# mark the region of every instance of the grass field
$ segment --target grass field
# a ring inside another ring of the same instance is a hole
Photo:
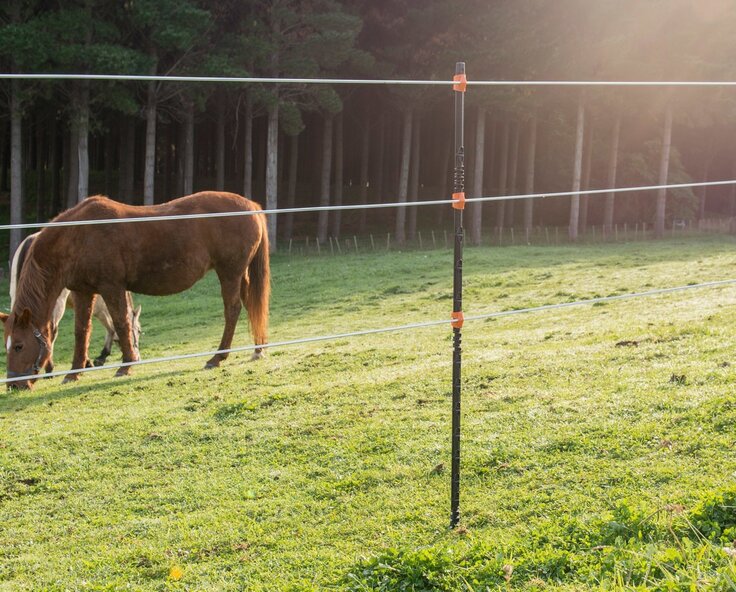
[[[591,590],[736,590],[736,353],[736,288],[731,286],[468,323],[464,327],[462,527],[449,531],[449,445],[451,332],[448,326],[273,349],[265,361],[252,363],[247,353],[233,356],[217,371],[202,370],[205,359],[136,368],[132,377],[115,379],[110,371],[85,375],[76,385],[61,385],[59,379],[41,380],[32,392],[0,394],[0,590]],[[736,250],[730,237],[576,247],[468,248],[464,262],[466,315],[736,277]],[[273,258],[272,341],[449,318],[451,307],[452,253],[439,250],[384,254]],[[215,349],[223,319],[216,281],[210,275],[189,293],[161,299],[141,297],[144,358]],[[71,314],[64,321],[56,355],[59,369],[70,365]],[[244,320],[238,332],[238,344],[249,343]],[[102,330],[95,325],[93,353],[101,346]]]

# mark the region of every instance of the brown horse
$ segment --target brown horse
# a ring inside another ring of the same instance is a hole
[[[220,282],[225,315],[225,326],[218,350],[230,349],[242,304],[246,307],[255,344],[266,345],[270,291],[270,270],[268,240],[265,214],[255,213],[238,216],[71,226],[54,226],[44,229],[33,243],[20,276],[15,303],[10,315],[0,314],[5,330],[8,379],[34,375],[49,361],[52,310],[63,287],[72,290],[75,310],[75,346],[72,370],[84,368],[87,364],[92,310],[97,293],[103,297],[110,311],[120,342],[124,363],[138,360],[132,342],[126,290],[151,295],[169,295],[187,290],[213,268]],[[221,192],[202,192],[155,206],[129,206],[101,196],[90,197],[56,217],[57,222],[233,212],[258,212],[258,204],[236,194]],[[207,368],[217,367],[229,354],[217,353],[206,363]],[[35,379],[21,379],[9,383],[9,387],[30,388]],[[130,366],[122,366],[116,375],[128,375]],[[70,373],[64,381],[78,380],[79,373]],[[256,348],[254,358],[262,356],[262,348]]]

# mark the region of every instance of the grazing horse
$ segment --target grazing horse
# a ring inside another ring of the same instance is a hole
[[[270,294],[270,264],[266,220],[259,205],[239,195],[223,192],[202,192],[155,206],[130,206],[99,196],[90,197],[56,217],[57,222],[155,217],[155,220],[48,227],[41,231],[31,247],[19,279],[16,300],[10,315],[0,314],[5,330],[8,378],[19,378],[9,383],[9,388],[30,388],[35,380],[20,377],[37,374],[50,358],[51,318],[56,301],[63,288],[71,289],[75,311],[75,346],[72,370],[84,368],[87,358],[92,311],[96,294],[102,295],[109,309],[120,343],[124,363],[136,361],[138,357],[132,346],[130,319],[127,313],[126,290],[151,295],[171,295],[189,288],[213,268],[219,279],[224,307],[225,326],[218,350],[230,349],[242,305],[246,306],[255,345],[266,345]],[[234,216],[158,220],[162,216],[229,213],[241,213]],[[228,357],[228,353],[216,353],[205,365],[213,369]],[[117,375],[129,375],[130,365],[117,370]],[[78,380],[79,372],[66,375],[65,381]],[[263,349],[257,346],[253,358],[261,357]]]
[[[106,335],[103,348],[98,356],[94,361],[94,365],[101,366],[105,364],[107,358],[110,354],[113,342],[119,342],[109,311],[103,299],[98,296],[94,305],[93,316],[99,320],[106,329]],[[11,263],[10,274],[10,288],[11,310],[14,304],[18,280],[29,249],[35,239],[39,233],[34,233],[25,238],[20,244],[16,250]],[[64,288],[56,302],[52,313],[50,342],[51,356],[58,333],[58,327],[67,306],[73,306],[73,300],[68,289]],[[141,331],[140,318],[141,307],[133,308],[132,296],[129,291],[126,296],[128,300],[128,313],[131,319],[133,342],[134,349],[138,350]],[[54,367],[51,357],[45,367],[46,372],[52,372]]]

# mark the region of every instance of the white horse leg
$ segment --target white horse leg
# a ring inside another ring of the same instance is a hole
[[[113,341],[117,339],[113,321],[107,306],[101,296],[97,298],[93,314],[105,328],[106,334],[103,348],[100,353],[94,361],[95,366],[101,366],[105,364],[107,358],[111,352]]]
[[[125,291],[113,288],[109,290],[101,290],[107,305],[109,315],[113,322],[119,341],[124,363],[138,361],[139,357],[137,351],[134,350],[132,341],[131,318]],[[125,366],[118,369],[115,376],[123,376],[130,374],[130,366]]]

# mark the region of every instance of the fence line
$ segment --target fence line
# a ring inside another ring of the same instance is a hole
[[[173,215],[167,216],[148,216],[124,218],[35,223],[7,224],[0,225],[0,230],[23,229],[34,229],[54,227],[112,224],[197,219],[249,216],[261,213],[269,215],[359,210],[365,209],[400,208],[445,205],[453,203],[452,199],[435,200],[338,205],[244,211]],[[466,203],[510,200],[542,199],[578,195],[602,195],[612,193],[625,193],[651,191],[663,189],[667,190],[735,185],[736,179],[728,180],[661,185],[656,185],[602,189],[591,189],[571,191],[472,197],[465,198]]]
[[[31,375],[1,379],[0,384],[25,380],[55,377],[108,370],[116,370],[120,368],[147,365],[205,357],[221,354],[237,353],[259,349],[269,349],[356,337],[362,337],[386,333],[419,329],[451,324],[454,319],[443,319],[389,327],[302,338],[260,345],[239,346],[234,348],[154,358],[138,361],[47,373],[42,375]],[[558,303],[525,308],[464,316],[464,321],[477,321],[581,306],[675,293],[696,289],[724,287],[736,284],[736,278],[672,287],[655,289],[639,292],[601,297],[562,303]]]
[[[0,79],[55,80],[145,81],[221,83],[234,83],[247,84],[251,83],[274,84],[343,84],[366,85],[404,85],[449,86],[458,83],[453,80],[363,79],[313,78],[242,77],[190,76],[162,75],[88,74],[24,73],[0,73]],[[736,81],[656,81],[638,80],[621,81],[599,80],[467,80],[467,86],[481,86],[504,87],[512,86],[613,87],[731,87],[736,86]]]

